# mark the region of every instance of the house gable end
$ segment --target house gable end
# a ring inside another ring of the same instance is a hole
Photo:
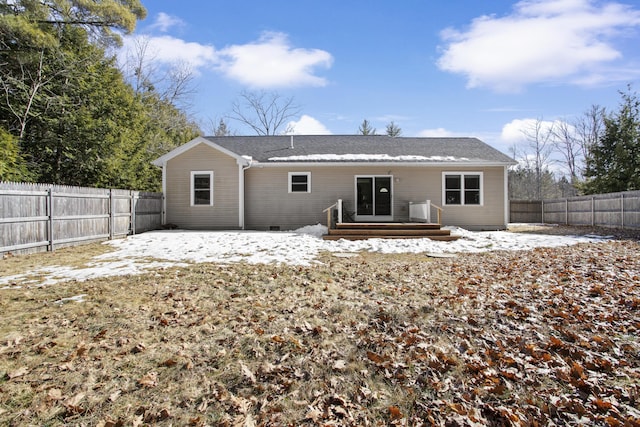
[[[178,147],[155,160],[152,163],[157,166],[161,167],[170,160],[185,153],[201,144],[203,144],[228,156],[236,160],[237,163],[244,166],[250,163],[249,159],[211,141],[202,137],[198,137]]]

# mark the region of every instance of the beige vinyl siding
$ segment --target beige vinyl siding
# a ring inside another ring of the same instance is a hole
[[[302,168],[280,167],[256,167],[246,170],[245,187],[245,215],[246,227],[250,229],[268,229],[277,227],[283,230],[288,230],[319,223],[326,224],[326,215],[322,211],[339,199],[343,200],[345,209],[350,212],[355,211],[355,175],[393,175],[393,209],[394,221],[408,221],[409,201],[423,201],[429,199],[433,203],[444,208],[442,219],[443,225],[455,225],[476,229],[491,229],[502,228],[506,225],[504,202],[504,167],[478,168],[454,168],[406,166],[402,167],[342,166],[315,166],[309,165]],[[467,172],[483,172],[483,206],[443,206],[442,197],[442,175],[444,171]],[[288,193],[288,177],[289,172],[311,172],[311,193]]]
[[[239,229],[239,168],[235,159],[204,144],[200,144],[169,160],[166,167],[166,222],[187,229]],[[191,171],[213,171],[213,206],[191,206]]]
[[[483,172],[482,186],[483,198],[483,206],[472,205],[460,206],[450,205],[444,206],[442,199],[442,195],[439,196],[440,202],[439,206],[444,207],[443,218],[443,223],[459,226],[466,228],[475,230],[492,229],[500,229],[506,227],[507,221],[505,217],[505,202],[504,167],[495,167],[491,168],[450,168],[441,170],[444,172]]]

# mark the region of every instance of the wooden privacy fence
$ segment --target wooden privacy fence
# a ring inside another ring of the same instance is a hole
[[[511,200],[510,205],[510,222],[563,224],[572,225],[597,226],[640,229],[640,191],[623,192],[584,196],[580,196],[564,199],[557,199],[538,201],[521,201]]]
[[[510,213],[509,222],[514,223],[542,223],[542,202],[538,200],[534,201],[530,200],[510,200]]]
[[[161,226],[162,194],[113,189],[103,189],[40,184],[10,183],[0,182],[0,253],[11,252],[36,252],[93,241],[114,238],[158,228]]]

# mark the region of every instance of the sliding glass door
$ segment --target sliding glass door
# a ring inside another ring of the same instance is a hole
[[[392,176],[356,176],[356,221],[389,221],[393,220],[393,214],[392,207],[393,203],[392,186]]]

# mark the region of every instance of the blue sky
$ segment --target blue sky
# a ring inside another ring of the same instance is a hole
[[[134,34],[126,37],[123,49],[131,48],[142,36],[147,43],[147,55],[157,67],[188,63],[196,90],[190,110],[205,131],[212,129],[210,123],[226,116],[242,91],[276,91],[283,97],[292,97],[302,110],[293,123],[296,133],[354,134],[365,117],[382,134],[390,120],[402,128],[403,136],[476,136],[505,152],[523,139],[522,130],[535,121],[573,120],[595,104],[615,111],[620,101],[620,93],[629,83],[637,91],[640,77],[640,2],[569,0],[478,1],[376,0],[236,0],[232,1],[142,0],[149,16],[139,23]],[[228,119],[229,127],[238,134],[253,134],[237,122]]]

